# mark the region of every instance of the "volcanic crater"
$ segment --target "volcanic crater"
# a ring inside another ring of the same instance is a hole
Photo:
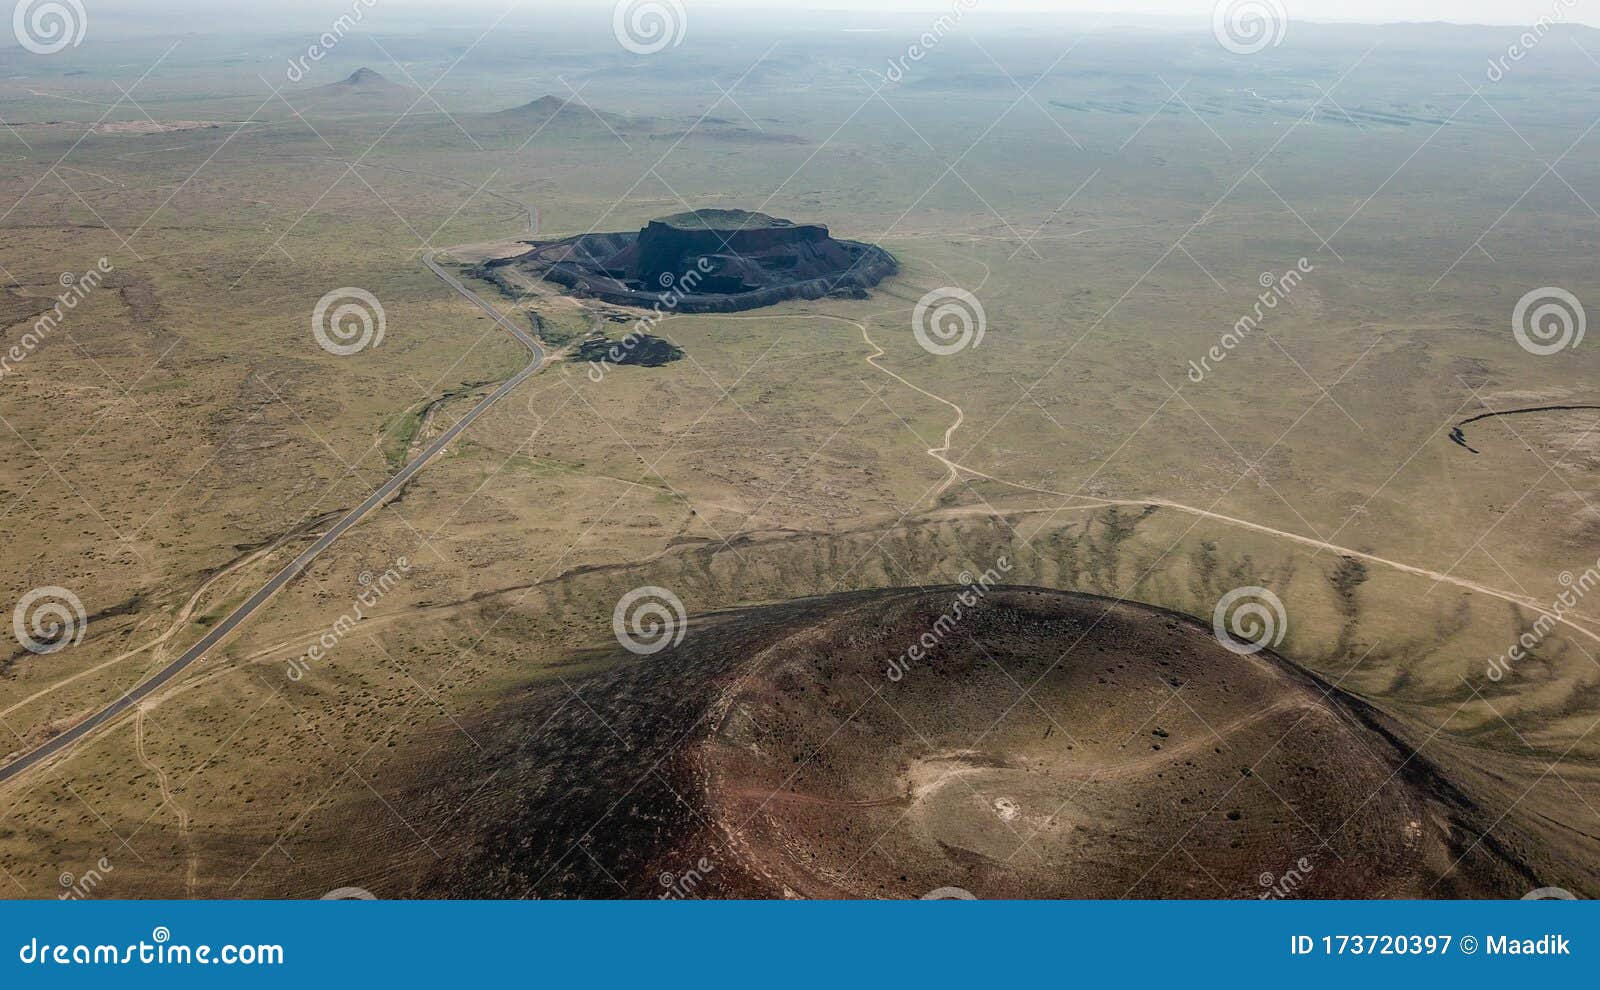
[[[1287,664],[1269,655],[1239,656],[1223,649],[1206,627],[1146,608],[1020,588],[996,593],[895,681],[885,665],[939,623],[950,596],[931,594],[847,613],[787,639],[713,705],[720,717],[695,756],[709,817],[729,842],[755,891],[813,898],[915,896],[951,887],[987,898],[1248,897],[1265,893],[1291,870],[1297,897],[1415,897],[1433,863],[1449,862],[1426,792],[1394,771],[1403,758],[1378,733]]]
[[[815,299],[833,295],[862,298],[870,288],[898,271],[891,254],[875,245],[833,238],[823,224],[799,223],[745,210],[704,209],[656,219],[637,232],[593,233],[547,242],[532,242],[532,251],[490,263],[494,266],[510,265],[568,288],[574,294],[618,304],[691,313],[730,312],[766,306],[791,299]]]
[[[683,644],[646,660],[631,656],[574,684],[586,705],[571,705],[566,682],[536,688],[473,730],[497,776],[487,827],[472,844],[474,853],[442,868],[422,892],[474,896],[664,897],[660,879],[695,866],[697,897],[914,898],[953,888],[980,898],[1261,897],[1418,897],[1441,885],[1449,896],[1505,896],[1523,889],[1532,870],[1508,847],[1474,842],[1485,814],[1443,771],[1410,748],[1389,718],[1269,652],[1243,657],[1222,648],[1205,622],[1155,608],[1044,588],[997,588],[953,626],[941,621],[961,587],[848,593],[697,616]],[[936,627],[949,633],[895,681],[888,665]]]

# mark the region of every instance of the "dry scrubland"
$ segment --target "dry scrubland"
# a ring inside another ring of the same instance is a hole
[[[883,243],[903,263],[865,300],[789,304],[738,316],[673,316],[658,329],[689,357],[658,369],[610,368],[597,383],[559,348],[594,325],[624,332],[633,315],[538,289],[515,297],[475,281],[490,301],[541,322],[553,360],[246,626],[153,701],[67,756],[3,786],[0,880],[16,896],[53,897],[62,875],[108,859],[104,894],[311,897],[358,883],[381,893],[540,893],[545,878],[494,842],[537,806],[554,807],[589,787],[517,754],[524,738],[544,739],[523,714],[554,711],[608,758],[663,746],[678,683],[611,709],[585,700],[638,661],[616,648],[609,616],[619,595],[645,583],[673,588],[698,620],[718,629],[714,612],[875,588],[949,583],[1005,554],[1017,563],[1007,582],[1121,597],[1206,618],[1226,590],[1251,583],[1284,600],[1289,630],[1278,652],[1390,718],[1469,797],[1450,849],[1467,850],[1503,814],[1498,841],[1539,874],[1484,883],[1595,891],[1600,607],[1586,602],[1511,678],[1485,677],[1489,659],[1596,556],[1596,413],[1486,421],[1471,428],[1475,456],[1448,441],[1449,426],[1488,407],[1593,402],[1594,348],[1527,355],[1508,332],[1515,301],[1530,288],[1558,284],[1595,303],[1596,139],[1580,140],[1550,177],[1505,211],[1582,132],[1593,78],[1508,80],[1490,108],[1459,85],[1477,50],[1421,67],[1402,50],[1277,53],[1266,78],[1241,79],[1167,52],[1196,114],[1145,73],[1126,79],[1114,45],[1097,72],[1047,76],[1029,101],[979,55],[942,89],[932,79],[884,91],[784,50],[739,91],[761,131],[713,122],[673,147],[714,96],[683,100],[601,77],[584,98],[617,115],[490,114],[546,91],[515,80],[503,60],[464,66],[440,102],[396,123],[397,108],[335,94],[267,102],[251,124],[93,134],[77,143],[115,89],[104,66],[77,77],[30,62],[0,92],[16,138],[0,171],[8,237],[4,303],[9,344],[60,289],[60,272],[116,266],[40,351],[4,377],[0,536],[8,548],[4,602],[42,585],[69,586],[92,616],[83,644],[41,658],[21,650],[0,659],[0,708],[18,751],[103,705],[193,641],[425,439],[525,362],[524,351],[420,265],[421,250],[464,265],[528,233],[527,203],[547,236],[631,228],[685,208],[742,206]],[[239,122],[265,97],[181,46],[140,92],[158,120]],[[928,289],[955,284],[976,293],[988,311],[981,347],[936,358],[911,335],[911,308]],[[388,324],[382,345],[336,358],[313,343],[308,319],[318,296],[360,285],[382,301]],[[1314,268],[1265,324],[1199,383],[1185,376],[1254,301],[1262,272]],[[296,681],[286,667],[351,607],[364,575],[407,557],[411,572],[335,650]],[[1410,116],[1298,121],[1321,86],[1350,70],[1339,103]],[[736,78],[766,44],[679,67],[685,78]],[[1026,84],[1057,54],[1014,39],[998,54]],[[616,892],[594,874],[548,891]],[[1258,863],[1224,879],[1248,895]],[[931,447],[968,469],[954,485]],[[1504,593],[1405,572],[1372,556]],[[1130,701],[1136,725],[1162,696]]]

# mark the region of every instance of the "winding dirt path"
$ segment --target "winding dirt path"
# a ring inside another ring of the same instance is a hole
[[[188,813],[176,800],[171,790],[169,777],[163,769],[149,758],[145,745],[144,728],[147,708],[140,704],[136,707],[135,730],[136,755],[139,763],[157,776],[159,790],[163,799],[163,804],[171,808],[176,816],[179,832],[187,852],[187,864],[185,888],[187,898],[194,899],[198,867],[198,858],[194,850],[190,828],[190,819]]]
[[[875,352],[865,358],[867,364],[917,392],[949,407],[957,413],[957,419],[945,433],[942,445],[927,452],[951,473],[936,491],[935,499],[963,474],[1023,490],[1101,505],[1134,507],[1157,506],[1234,527],[1257,532],[1319,550],[1324,550],[1491,597],[1523,607],[1552,620],[1599,644],[1600,634],[1578,623],[1600,621],[1586,617],[1556,614],[1543,602],[1429,568],[1411,564],[1248,520],[1160,498],[1108,499],[1023,484],[988,474],[960,463],[949,456],[952,434],[964,421],[964,410],[956,403],[927,391],[883,367],[877,360],[887,353],[870,336],[863,322],[842,317],[822,316],[855,325]]]
[[[947,469],[947,475],[930,497],[935,502],[952,485],[960,481],[959,466],[948,458],[955,433],[964,422],[964,410],[957,404],[926,390],[879,364],[878,359],[886,356],[886,352],[869,336],[865,323],[856,323],[865,341],[875,352],[864,359],[869,365],[911,389],[952,409],[956,414],[956,418],[944,432],[941,444],[926,451],[929,455],[942,463]]]
[[[1028,492],[1079,501],[1079,506],[1134,507],[1157,506],[1230,526],[1257,532],[1319,550],[1324,550],[1488,596],[1529,609],[1560,624],[1600,645],[1600,635],[1579,622],[1600,624],[1600,618],[1555,614],[1547,603],[1425,567],[1410,564],[1308,536],[1162,498],[1103,498],[1031,485],[992,475],[950,458],[953,434],[966,420],[961,405],[921,387],[885,367],[878,361],[888,353],[871,338],[865,321],[829,314],[796,314],[792,319],[817,319],[847,324],[856,328],[874,352],[863,357],[866,364],[908,388],[951,409],[957,417],[945,432],[941,444],[925,451],[949,472],[929,497],[936,504],[938,498],[964,475]],[[728,319],[758,319],[762,318],[722,314],[702,314],[701,318]]]

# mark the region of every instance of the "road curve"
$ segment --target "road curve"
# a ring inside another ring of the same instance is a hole
[[[439,278],[478,307],[531,352],[529,364],[490,393],[359,505],[339,519],[321,536],[185,652],[101,710],[0,768],[0,785],[66,749],[125,712],[193,664],[260,609],[280,589],[302,573],[313,560],[403,486],[487,410],[543,366],[544,352],[539,341],[500,313],[437,264],[433,250],[422,255],[423,264]]]

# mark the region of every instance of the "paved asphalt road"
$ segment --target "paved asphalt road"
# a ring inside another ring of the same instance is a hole
[[[184,653],[100,711],[0,768],[0,784],[73,745],[133,706],[195,662],[263,606],[271,596],[303,572],[314,559],[423,469],[427,462],[445,449],[457,436],[498,401],[541,368],[545,355],[539,341],[490,306],[434,261],[435,251],[424,254],[423,263],[437,276],[480,308],[533,353],[529,365],[489,394],[387,482],[346,515]]]

